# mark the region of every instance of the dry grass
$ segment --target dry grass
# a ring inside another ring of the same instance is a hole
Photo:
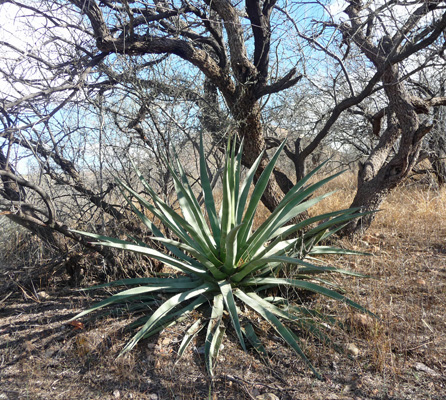
[[[369,257],[343,257],[333,260],[336,265],[371,275],[374,279],[337,278],[351,298],[366,306],[380,317],[379,321],[356,315],[340,304],[312,297],[310,301],[344,321],[349,331],[347,337],[337,333],[332,338],[350,343],[351,358],[341,356],[309,339],[304,340],[307,351],[326,378],[324,382],[315,381],[299,359],[266,327],[262,334],[270,354],[270,366],[265,365],[253,355],[243,353],[229,329],[217,370],[217,377],[212,383],[206,376],[200,349],[192,348],[178,364],[174,364],[176,351],[187,325],[180,325],[142,344],[131,355],[121,359],[114,358],[129,336],[122,331],[123,321],[107,318],[87,323],[85,329],[78,330],[66,325],[67,319],[93,301],[70,289],[61,288],[63,281],[42,289],[48,295],[28,296],[19,290],[0,304],[0,398],[162,399],[255,399],[262,393],[273,393],[282,399],[445,399],[446,386],[446,190],[434,191],[415,185],[399,188],[389,196],[365,237],[353,243],[344,241],[344,246],[374,253]],[[323,190],[340,189],[311,211],[317,213],[348,207],[352,199],[355,177],[345,174]],[[264,209],[258,222],[268,214]]]
[[[366,305],[382,318],[382,322],[369,326],[368,335],[362,338],[362,345],[369,347],[370,364],[379,371],[384,371],[399,375],[419,361],[435,369],[444,376],[446,369],[446,315],[445,311],[446,299],[446,189],[435,191],[421,186],[413,185],[400,187],[388,196],[369,231],[362,239],[354,243],[344,242],[344,246],[373,253],[373,257],[358,257],[354,260],[340,260],[341,264],[371,276],[376,279],[350,281],[349,287],[356,295],[357,300]],[[354,185],[354,176],[344,175],[331,184],[340,190],[312,210],[319,213],[346,207],[351,202]]]

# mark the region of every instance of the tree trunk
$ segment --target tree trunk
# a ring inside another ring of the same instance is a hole
[[[365,169],[370,170],[374,170],[374,166],[370,161],[367,166],[361,165],[358,174],[358,188],[353,201],[350,206],[352,208],[360,208],[361,212],[369,212],[371,213],[355,220],[346,226],[341,232],[341,236],[347,236],[352,237],[361,236],[371,225],[376,215],[375,211],[379,209],[380,206],[392,189],[398,185],[398,178],[392,180],[392,174],[395,170],[391,168],[384,168],[375,176],[367,180],[367,173]]]
[[[446,181],[446,152],[444,151],[443,151],[438,154],[435,154],[435,156],[431,156],[429,157],[433,170],[434,173],[437,179],[439,187],[443,187],[445,185]]]
[[[439,187],[443,187],[446,182],[446,141],[443,132],[438,132],[438,136],[433,137],[429,142],[429,154],[428,158],[432,166],[433,171],[437,179]]]
[[[242,163],[247,168],[251,167],[262,151],[266,149],[265,137],[263,133],[263,128],[261,120],[261,116],[260,103],[250,94],[241,97],[239,101],[231,107],[231,111],[238,126],[238,131],[241,137],[244,138],[244,149],[242,157]],[[289,179],[287,175],[276,166],[275,170],[270,179],[262,198],[263,204],[272,212],[278,205],[284,196],[293,186],[293,182]],[[259,179],[261,174],[269,162],[266,152],[255,175],[255,182]]]
[[[427,144],[429,156],[428,157],[435,175],[437,179],[439,187],[442,187],[446,182],[446,107],[439,107],[435,109],[434,118],[437,122],[435,132],[430,137]],[[444,88],[442,88],[441,95],[444,96]]]
[[[414,104],[415,100],[409,94],[404,83],[399,80],[398,66],[394,65],[388,68],[382,79],[389,104],[387,108],[387,127],[380,138],[378,144],[373,150],[367,160],[360,168],[358,175],[358,186],[356,195],[350,207],[359,207],[362,212],[376,211],[389,192],[405,180],[416,164],[418,160],[423,138],[430,131],[431,126],[420,124],[418,113]],[[341,235],[358,236],[369,228],[374,219],[374,214],[369,214],[349,224],[342,230]],[[393,146],[398,146],[396,154],[389,160]]]

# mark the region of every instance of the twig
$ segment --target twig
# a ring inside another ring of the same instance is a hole
[[[29,295],[24,287],[16,282],[16,285],[20,288],[22,292],[25,297],[25,298],[30,299],[38,303],[41,303],[41,301],[34,295],[33,294]]]
[[[219,377],[222,377],[232,382],[234,382],[238,384],[243,388],[246,393],[252,400],[256,400],[255,398],[250,392],[246,386],[245,383],[247,383],[251,385],[253,385],[253,384],[241,378],[229,375],[222,375]]]
[[[239,377],[228,375],[220,375],[220,377],[236,383],[241,384],[243,385],[244,383],[252,386],[256,385],[260,385],[265,387],[269,389],[277,391],[278,390],[283,390],[282,388],[274,387],[271,386],[263,383],[257,382],[251,382]],[[252,397],[251,393],[249,395]]]
[[[10,297],[10,295],[14,292],[11,291],[10,293],[5,296],[1,301],[0,299],[0,304],[4,302],[6,299]]]
[[[431,340],[427,341],[424,342],[416,346],[406,349],[407,352],[410,352],[415,350],[426,345],[434,343],[435,341],[444,336],[446,335],[444,334],[443,334]]]

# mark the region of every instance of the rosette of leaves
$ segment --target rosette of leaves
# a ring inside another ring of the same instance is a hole
[[[126,289],[96,304],[72,319],[77,319],[95,310],[117,303],[126,304],[127,311],[145,307],[148,313],[129,326],[139,329],[120,354],[130,351],[142,339],[147,338],[180,321],[195,309],[201,311],[202,318],[196,320],[187,331],[178,351],[180,357],[197,333],[206,328],[204,348],[206,368],[211,375],[226,329],[231,325],[244,351],[248,343],[262,355],[267,354],[248,316],[256,314],[262,317],[305,362],[318,378],[320,376],[302,350],[297,332],[307,331],[326,343],[331,343],[322,326],[337,323],[333,318],[301,305],[290,305],[286,298],[271,295],[274,288],[289,287],[306,290],[344,303],[362,312],[373,314],[358,304],[344,296],[342,290],[325,276],[335,273],[362,276],[353,272],[339,269],[320,262],[317,257],[326,254],[351,254],[356,252],[318,244],[359,214],[356,209],[347,209],[312,217],[296,224],[288,224],[291,220],[332,193],[314,196],[315,191],[338,174],[309,185],[310,180],[322,166],[318,167],[293,187],[269,216],[257,229],[253,229],[254,216],[284,143],[279,147],[263,171],[250,194],[256,171],[263,157],[263,152],[241,179],[243,142],[236,152],[236,144],[228,140],[225,164],[222,179],[222,197],[220,209],[218,213],[209,178],[201,138],[200,149],[200,165],[201,185],[204,203],[201,207],[177,155],[169,168],[174,182],[181,213],[174,210],[163,201],[137,170],[138,176],[151,198],[151,202],[120,181],[123,194],[137,216],[153,234],[152,239],[162,244],[166,252],[157,251],[134,237],[126,241],[85,232],[81,234],[97,239],[97,245],[112,247],[142,254],[157,260],[172,268],[176,273],[153,277],[126,279],[98,286],[126,286]],[[167,238],[147,215],[162,222],[174,238]],[[288,274],[278,273],[285,268]],[[251,311],[242,314],[241,308]]]

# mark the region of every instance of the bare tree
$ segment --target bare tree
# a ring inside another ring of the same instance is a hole
[[[77,225],[104,225],[106,220],[135,229],[128,221],[128,208],[117,199],[113,178],[119,176],[131,184],[134,177],[129,173],[130,159],[140,161],[168,195],[168,179],[161,158],[174,143],[192,151],[194,147],[184,145],[185,140],[193,140],[199,130],[211,137],[210,145],[218,147],[225,135],[237,132],[245,141],[243,164],[249,167],[262,151],[278,145],[277,133],[283,123],[280,116],[287,116],[290,140],[285,149],[299,180],[304,174],[307,160],[325,143],[329,143],[337,123],[359,115],[369,123],[376,141],[364,147],[369,156],[360,172],[358,192],[353,204],[367,211],[378,207],[384,196],[406,177],[418,160],[422,141],[431,128],[430,118],[419,118],[445,102],[442,96],[416,95],[408,90],[407,79],[443,57],[446,17],[444,1],[378,2],[347,1],[344,21],[328,13],[330,2],[316,2],[309,7],[305,2],[201,0],[192,1],[60,0],[20,1],[0,0],[0,7],[13,9],[33,42],[1,40],[0,45],[5,55],[0,69],[5,85],[0,87],[0,119],[3,126],[0,132],[1,207],[11,218],[44,236],[57,248],[64,247],[52,233],[59,232],[73,240],[82,240],[64,226],[69,217],[79,216]],[[288,173],[277,167],[262,200],[271,211],[294,183]],[[350,233],[367,228],[374,217],[368,217],[349,227]],[[22,173],[20,159],[31,159],[35,174]],[[76,203],[77,211],[63,203],[68,196]],[[268,160],[266,153],[258,174]],[[290,123],[297,114],[296,129]],[[282,112],[272,112],[280,105]]]
[[[422,98],[411,94],[405,82],[405,69],[410,66],[410,57],[429,46],[433,47],[432,52],[425,52],[422,62],[414,67],[418,69],[426,65],[437,56],[441,56],[446,44],[441,38],[446,25],[445,1],[426,1],[410,4],[411,8],[399,10],[401,17],[395,18],[397,4],[386,2],[374,9],[368,8],[362,1],[352,0],[345,11],[349,18],[348,22],[344,23],[340,27],[347,45],[355,44],[374,66],[380,77],[387,100],[387,106],[371,116],[375,134],[379,135],[379,142],[360,169],[358,181],[358,190],[351,206],[360,206],[365,212],[377,209],[388,193],[408,176],[418,161],[424,137],[429,133],[433,126],[429,119],[422,121],[419,116],[428,114],[432,107],[446,104],[446,97]],[[349,227],[348,231],[353,232],[368,228],[374,218],[372,214],[361,219]],[[381,128],[383,118],[387,124]],[[397,151],[391,154],[396,145]]]

